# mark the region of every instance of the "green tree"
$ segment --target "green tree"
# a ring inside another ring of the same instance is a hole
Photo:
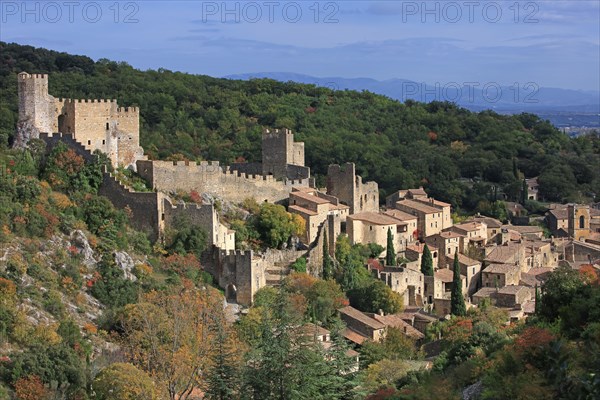
[[[527,203],[528,197],[528,187],[526,179],[523,179],[522,183],[521,196],[521,204],[524,205]]]
[[[466,316],[466,307],[462,291],[462,281],[460,271],[460,267],[458,259],[458,252],[455,253],[453,268],[453,284],[451,294],[451,314],[455,316]]]
[[[114,399],[127,400],[154,400],[159,398],[156,394],[154,382],[147,373],[128,363],[115,363],[104,369],[97,375],[92,385],[93,389],[98,400],[110,400]]]
[[[292,214],[288,213],[283,206],[275,204],[264,203],[260,205],[260,210],[255,222],[256,229],[259,233],[262,240],[269,247],[280,248],[289,240],[291,236],[297,234],[297,224],[295,224]]]
[[[389,229],[388,227],[387,238],[386,262],[386,265],[391,266],[395,265],[396,263],[396,253],[394,247],[394,238],[390,227]]]
[[[394,291],[382,281],[376,279],[372,279],[368,284],[348,291],[348,297],[352,306],[362,311],[377,313],[381,311],[387,314],[393,314],[401,311],[403,307],[403,300],[402,296]]]
[[[206,373],[206,377],[207,387],[205,391],[205,399],[210,400],[232,400],[238,398],[239,390],[239,376],[240,370],[239,359],[237,355],[239,352],[239,345],[233,336],[235,332],[227,326],[227,322],[222,318],[222,314],[217,313],[211,316],[210,330],[213,332],[212,346],[215,351],[212,356],[212,362]]]
[[[428,247],[425,243],[423,250],[423,252],[421,262],[421,272],[426,276],[433,276],[434,272],[433,263],[433,258],[431,252]]]

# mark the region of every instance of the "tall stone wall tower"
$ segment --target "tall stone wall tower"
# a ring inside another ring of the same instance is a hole
[[[263,175],[273,175],[276,179],[287,178],[293,179],[300,178],[308,178],[305,163],[304,142],[294,142],[294,136],[290,129],[273,129],[275,130],[264,129],[262,139],[262,169]]]
[[[327,180],[327,194],[337,197],[343,203],[349,206],[351,214],[362,212],[379,212],[379,195],[378,184],[373,181],[363,183],[361,176],[356,175],[355,167],[355,163],[347,163],[342,167],[339,165],[330,165],[328,169]]]
[[[71,134],[73,138],[91,152],[99,150],[108,155],[114,165],[135,168],[135,160],[146,159],[139,144],[139,109],[135,107],[124,108],[119,107],[116,100],[90,100],[58,99],[48,94],[48,75],[42,74],[30,74],[23,72],[18,75],[19,119],[14,147],[25,147],[30,139],[38,138],[40,133],[52,134],[57,132]]]
[[[19,118],[19,123],[18,130],[22,131],[22,135],[17,134],[17,146],[25,145],[29,139],[39,137],[39,132],[51,133],[56,131],[57,126],[55,99],[48,94],[48,75],[44,74],[29,74],[25,72],[21,72],[18,76]],[[25,143],[20,143],[20,141],[25,141]]]
[[[590,210],[589,206],[585,205],[573,204],[569,204],[567,208],[568,208],[568,235],[576,240],[582,240],[588,237],[590,233]]]

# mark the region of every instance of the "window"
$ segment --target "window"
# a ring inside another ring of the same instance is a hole
[[[584,229],[585,227],[585,218],[584,216],[580,216],[579,219],[579,229]]]
[[[88,145],[91,145],[91,140],[86,141],[88,142]]]
[[[102,144],[105,145],[106,144],[106,140],[102,140]]]
[[[109,128],[109,124],[107,121],[106,126],[106,130],[107,130],[111,129]]]

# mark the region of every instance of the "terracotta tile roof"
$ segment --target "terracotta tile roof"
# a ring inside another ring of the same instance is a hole
[[[422,187],[421,188],[413,189],[408,189],[407,192],[412,194],[415,195],[428,195]]]
[[[476,216],[471,219],[475,221],[476,222],[480,222],[486,224],[488,228],[499,228],[502,226],[502,222],[496,219],[490,217],[480,216]]]
[[[374,329],[383,329],[385,326],[381,323],[368,316],[362,312],[350,306],[346,306],[337,310],[341,313],[346,315],[351,318],[360,322]]]
[[[518,285],[510,285],[500,288],[498,291],[499,294],[503,294],[512,295],[516,294],[521,291],[528,291],[531,289],[529,288],[524,286]]]
[[[379,260],[371,258],[367,262],[368,265],[375,269],[376,269],[381,272],[382,270],[383,272],[384,268],[379,261]]]
[[[398,328],[400,331],[404,332],[405,335],[418,340],[424,338],[424,334],[419,331],[409,324],[404,321],[399,314],[382,316],[374,313],[373,318],[384,324],[388,327]]]
[[[288,211],[295,211],[300,214],[306,214],[304,215],[314,216],[318,215],[318,213],[314,211],[310,210],[300,206],[294,205],[292,205],[288,207]]]
[[[407,221],[416,220],[417,218],[418,217],[400,210],[392,209],[384,212],[384,214],[385,214],[400,221]]]
[[[423,199],[425,198],[418,198],[414,200],[425,204],[426,203],[435,205],[439,207],[449,207],[452,205],[432,198]]]
[[[520,243],[509,243],[506,245],[496,246],[489,252],[485,258],[485,260],[493,263],[497,263],[501,264],[512,260],[516,257],[522,246]]]
[[[422,254],[425,244],[423,243],[418,242],[407,246],[406,249],[415,251],[416,252]],[[432,246],[428,245],[430,252],[438,251],[438,249]]]
[[[329,203],[329,201],[319,197],[315,195],[310,194],[304,191],[296,191],[290,193],[290,198],[297,197],[312,202],[316,204],[322,204]]]
[[[443,232],[438,233],[440,234],[433,235],[431,236],[435,236],[438,235],[443,238],[445,239],[452,238],[456,238],[465,237],[465,236],[453,231],[447,231]]]
[[[324,328],[319,326],[312,323],[306,323],[298,327],[295,332],[301,335],[311,337],[318,336],[320,341],[323,336],[330,335],[330,331]]]
[[[349,209],[350,207],[344,204],[340,203],[336,205],[332,203],[330,203],[329,208],[331,210],[342,210]]]
[[[473,293],[473,297],[487,298],[492,296],[496,291],[496,289],[494,288],[487,287],[483,287],[474,294]]]
[[[345,328],[343,332],[343,336],[347,339],[359,345],[363,343],[366,340],[368,340],[368,338],[348,328]]]
[[[509,225],[503,225],[502,228],[504,228],[518,232],[522,234],[531,233],[542,233],[543,229],[539,226],[529,226]]]
[[[427,214],[440,213],[441,211],[440,209],[430,206],[415,200],[406,199],[397,202],[396,205],[399,206],[405,206],[423,213]]]
[[[516,265],[510,264],[491,264],[484,269],[483,272],[488,273],[492,273],[503,274],[520,270],[520,267]]]
[[[472,259],[467,256],[460,253],[458,255],[458,259],[459,263],[464,265],[469,266],[480,264],[480,262],[476,260]]]
[[[453,282],[453,271],[447,268],[443,268],[438,270],[434,272],[434,277],[436,280],[440,280],[445,283],[452,282]]]
[[[454,225],[454,228],[469,232],[472,231],[477,231],[481,229],[482,227],[481,223],[477,222],[468,222],[460,224]]]
[[[357,220],[376,225],[398,225],[398,220],[389,216],[382,214],[371,212],[360,212],[362,213],[353,214],[347,217],[352,220]]]
[[[557,220],[564,220],[568,219],[568,209],[566,208],[557,208],[549,211],[548,213],[553,215]]]

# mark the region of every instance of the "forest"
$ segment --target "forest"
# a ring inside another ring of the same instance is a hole
[[[125,63],[66,54],[44,49],[0,42],[0,143],[6,146],[13,136],[18,116],[16,76],[21,71],[50,74],[50,94],[56,97],[77,98],[116,98],[121,106],[139,106],[141,110],[141,144],[152,159],[218,160],[223,163],[260,161],[261,133],[263,128],[289,128],[306,147],[306,161],[321,186],[329,164],[354,162],[363,181],[374,180],[379,184],[382,199],[397,189],[423,186],[430,195],[452,204],[455,209],[469,212],[490,210],[490,204],[499,199],[518,201],[521,195],[522,178],[539,177],[540,195],[547,202],[595,201],[600,191],[600,139],[597,133],[575,138],[568,137],[549,123],[532,114],[501,115],[489,110],[475,113],[446,102],[421,103],[410,101],[403,103],[370,92],[335,91],[310,85],[264,79],[241,81],[215,78],[160,69],[141,71]]]

